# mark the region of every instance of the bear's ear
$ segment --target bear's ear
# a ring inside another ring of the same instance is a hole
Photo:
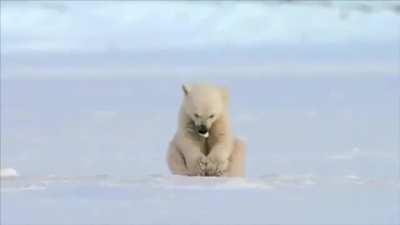
[[[190,91],[190,86],[186,84],[183,84],[182,87],[182,89],[186,97],[189,93]]]
[[[225,104],[226,105],[230,104],[229,103],[229,90],[227,88],[223,87],[222,86],[221,91],[222,97]]]

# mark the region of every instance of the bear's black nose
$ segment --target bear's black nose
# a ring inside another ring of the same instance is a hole
[[[208,131],[207,127],[204,125],[200,125],[198,128],[198,133],[202,134],[206,134]]]

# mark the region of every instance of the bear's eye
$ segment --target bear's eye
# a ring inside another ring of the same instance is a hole
[[[215,115],[213,114],[212,114],[208,117],[211,118],[209,119],[214,118]]]
[[[198,115],[200,114],[195,113],[194,116],[197,118],[201,117]]]

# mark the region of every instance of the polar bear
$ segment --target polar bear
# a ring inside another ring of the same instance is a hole
[[[184,94],[179,115],[177,131],[173,139],[170,143],[167,155],[167,161],[169,168],[173,174],[193,176],[245,176],[245,153],[246,149],[244,143],[235,137],[231,127],[228,109],[228,105],[229,95],[227,90],[220,87],[208,85],[198,85],[182,85],[182,89]]]

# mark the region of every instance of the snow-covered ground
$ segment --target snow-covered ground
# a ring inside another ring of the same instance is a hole
[[[1,191],[0,224],[296,224],[400,224],[399,83],[399,13],[396,1],[383,4],[363,2],[303,3],[227,3],[209,4],[122,2],[118,3],[44,2],[17,3],[1,1]],[[247,178],[180,177],[170,175],[165,162],[166,148],[176,129],[178,110],[182,94],[180,84],[195,81],[226,85],[231,90],[231,111],[235,132],[248,143]]]
[[[46,177],[24,178],[2,181],[2,224],[300,224],[398,224],[398,200],[399,183],[382,179],[371,180],[354,177],[346,177],[335,179],[320,178],[309,175],[273,175],[252,179],[233,178],[229,179],[217,178],[196,178],[173,176],[144,176],[122,179],[105,176],[87,177]]]
[[[181,97],[180,80],[107,80],[101,81],[85,80],[65,81],[43,80],[2,81],[2,166],[15,169],[19,176],[1,179],[1,224],[91,224],[95,223],[128,224],[243,224],[399,224],[399,196],[398,111],[396,79],[342,79],[267,79],[255,80],[247,79],[219,81],[230,87],[232,94],[232,112],[236,133],[248,141],[248,177],[243,179],[191,178],[170,176],[164,159],[166,147],[176,128],[176,115]]]

